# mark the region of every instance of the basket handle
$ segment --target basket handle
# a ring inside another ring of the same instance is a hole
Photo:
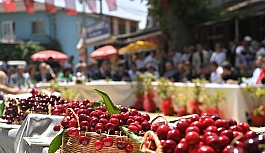
[[[153,122],[157,120],[159,118],[163,118],[164,120],[164,124],[168,124],[168,123],[167,119],[163,116],[160,115],[156,117],[151,121],[151,124],[153,124]]]
[[[163,148],[158,137],[157,136],[153,131],[147,131],[144,136],[144,138],[143,142],[140,146],[140,150],[143,152],[148,153],[161,153],[163,152]],[[150,136],[153,137],[154,140],[157,147],[157,149],[155,151],[151,150],[144,145],[144,142],[146,142],[148,137]]]

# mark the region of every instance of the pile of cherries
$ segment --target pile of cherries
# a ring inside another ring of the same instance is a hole
[[[154,124],[151,125],[151,130],[155,132],[159,139],[163,148],[163,153],[244,153],[258,153],[264,150],[258,145],[263,144],[264,148],[265,140],[265,135],[259,135],[254,132],[250,130],[248,123],[241,123],[237,124],[236,120],[230,119],[228,120],[207,114],[204,114],[200,117],[196,115],[188,119],[187,118],[178,120],[175,124],[171,125],[166,124],[162,125]],[[156,150],[157,146],[156,146],[153,138],[149,137],[144,143],[145,146],[152,150]]]
[[[66,107],[64,107],[67,102],[67,101],[62,100],[60,96],[57,96],[53,95],[49,96],[44,94],[41,94],[38,90],[34,89],[31,91],[32,95],[31,96],[25,99],[19,99],[9,98],[7,101],[7,105],[5,109],[5,114],[1,118],[7,120],[7,124],[21,124],[22,122],[25,118],[28,113],[46,113],[46,115],[49,111],[49,105],[53,115],[63,115],[64,109]]]
[[[66,108],[66,113],[65,117],[61,120],[60,125],[54,126],[54,131],[59,131],[62,127],[68,131],[69,136],[78,137],[79,144],[88,145],[90,142],[90,138],[82,133],[91,132],[96,132],[102,135],[106,135],[107,137],[99,139],[94,142],[94,146],[96,150],[100,150],[104,147],[111,147],[114,143],[113,137],[109,135],[114,135],[123,136],[124,134],[120,131],[119,126],[127,125],[133,132],[142,134],[150,129],[150,122],[149,124],[150,116],[147,114],[141,113],[135,109],[129,109],[122,106],[117,106],[121,110],[121,114],[114,114],[110,115],[106,109],[105,105],[94,108],[90,107],[96,102],[85,99],[85,100],[81,101],[75,100],[67,104]],[[133,152],[133,146],[125,141],[121,139],[117,139],[115,144],[119,150],[123,150],[128,153]]]

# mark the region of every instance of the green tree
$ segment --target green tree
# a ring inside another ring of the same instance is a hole
[[[29,42],[22,43],[18,45],[17,44],[15,48],[20,51],[20,55],[21,59],[25,60],[29,60],[31,55],[40,51],[45,50],[45,47],[37,43],[31,41],[27,41]]]
[[[194,43],[194,33],[193,35],[192,27],[198,23],[205,21],[209,18],[209,10],[207,7],[211,2],[211,0],[168,0],[168,5],[163,7],[163,0],[149,0],[150,9],[150,13],[153,17],[157,18],[160,24],[160,28],[164,31],[164,37],[169,46],[180,50],[183,45],[188,45]]]

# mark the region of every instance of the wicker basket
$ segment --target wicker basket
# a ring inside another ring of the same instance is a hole
[[[90,138],[90,141],[88,145],[83,145],[78,142],[78,137],[73,137],[69,136],[67,130],[63,133],[62,142],[62,144],[60,148],[60,153],[103,153],[114,153],[121,152],[125,153],[125,151],[123,150],[119,150],[116,145],[116,141],[122,140],[133,146],[134,151],[139,150],[139,146],[131,139],[125,136],[109,135],[109,137],[113,137],[113,145],[110,147],[103,147],[101,150],[97,151],[94,146],[94,142],[97,140],[101,140],[103,138],[108,136],[104,134],[100,134],[93,132],[87,132],[86,135],[87,136]],[[81,132],[81,135],[85,135],[85,132]]]
[[[140,146],[140,151],[144,152],[145,153],[163,153],[163,146],[161,144],[159,139],[156,134],[152,131],[147,131],[144,136],[144,140],[142,144]],[[150,136],[151,137],[154,139],[154,140],[157,147],[157,149],[155,151],[151,150],[147,147],[145,146],[144,142],[146,142]]]

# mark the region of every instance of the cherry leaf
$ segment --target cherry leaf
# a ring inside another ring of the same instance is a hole
[[[49,147],[48,153],[54,153],[58,150],[62,143],[62,138],[64,130],[65,129],[61,129],[58,133],[54,138],[51,143]]]
[[[100,101],[96,102],[90,106],[92,107],[90,108],[94,108],[94,109],[98,108],[98,107],[103,105],[104,104]]]
[[[106,110],[108,111],[110,115],[114,114],[118,114],[122,111],[115,105],[114,105],[112,101],[108,95],[104,92],[100,90],[96,89],[95,89],[100,96],[101,96],[103,100],[102,101],[106,106]]]

